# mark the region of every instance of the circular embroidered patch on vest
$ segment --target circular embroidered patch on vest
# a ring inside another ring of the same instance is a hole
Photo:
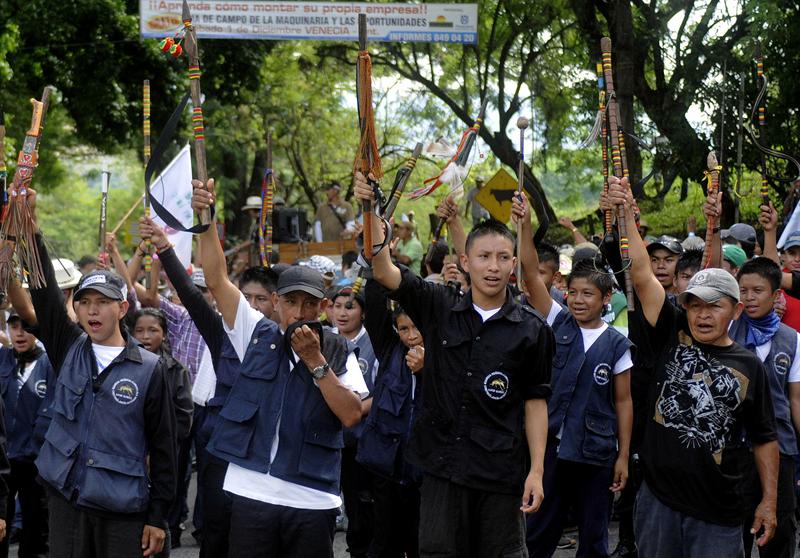
[[[46,394],[47,388],[46,384],[46,380],[38,380],[34,385],[34,390],[36,394],[39,398],[44,398]]]
[[[601,363],[594,369],[593,376],[595,383],[601,386],[608,384],[611,375],[611,371],[610,366],[606,363]]]
[[[131,380],[126,378],[123,378],[114,383],[112,387],[112,397],[119,403],[125,405],[131,404],[137,399],[139,390],[137,384]]]
[[[791,360],[788,354],[784,352],[780,352],[775,355],[774,360],[774,368],[776,372],[783,376],[787,374],[790,368],[791,364]]]
[[[358,358],[358,363],[361,370],[362,375],[364,375],[367,371],[369,366],[366,360],[362,358]]]
[[[505,398],[509,389],[509,379],[505,373],[498,371],[493,371],[487,375],[484,381],[484,389],[487,396],[494,400],[499,400]]]

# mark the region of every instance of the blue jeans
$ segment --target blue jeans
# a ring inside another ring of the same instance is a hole
[[[676,511],[660,502],[652,493],[644,481],[637,496],[634,514],[634,527],[637,545],[640,558],[720,558],[744,558],[741,526],[724,526],[706,522]]]

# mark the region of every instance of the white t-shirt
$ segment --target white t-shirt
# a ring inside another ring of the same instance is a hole
[[[99,373],[103,372],[106,367],[123,351],[124,347],[110,346],[101,345],[92,343],[92,347],[96,360]]]
[[[501,308],[498,308],[486,310],[481,308],[473,303],[473,307],[477,313],[478,312],[481,317],[483,322],[487,321],[489,319],[493,316],[500,311]]]
[[[19,385],[24,385],[30,377],[35,366],[37,361],[32,361],[25,364],[22,376],[18,380]]]
[[[791,365],[788,375],[787,382],[790,383],[795,383],[800,382],[800,334],[797,334],[795,353],[795,357]],[[771,340],[757,347],[756,348],[756,353],[759,359],[763,362],[765,362],[771,350]]]
[[[601,326],[597,328],[591,329],[579,327],[583,340],[584,352],[587,352],[605,331],[609,327],[607,323],[603,322]],[[612,369],[613,375],[619,374],[631,369],[633,365],[631,351],[628,349],[623,355],[614,365]],[[567,310],[559,305],[554,299],[547,317],[548,325],[552,326],[560,312],[567,312]]]
[[[301,509],[322,510],[332,509],[341,506],[342,502],[340,496],[303,486],[277,478],[267,473],[256,472],[230,463],[227,469],[223,489],[236,495],[267,503]],[[241,361],[257,324],[263,318],[263,314],[249,306],[243,295],[241,295],[233,330],[224,325],[231,343]],[[347,362],[347,372],[338,378],[344,386],[358,394],[363,399],[369,394],[355,355],[349,354]],[[270,461],[274,461],[279,445],[280,418],[271,449]],[[291,370],[293,365],[290,359],[289,365]],[[295,361],[300,360],[295,353]]]

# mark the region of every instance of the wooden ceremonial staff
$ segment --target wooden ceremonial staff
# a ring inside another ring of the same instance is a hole
[[[626,159],[625,161],[624,142],[619,127],[619,109],[615,95],[611,55],[612,44],[610,38],[604,36],[601,40],[602,63],[607,95],[607,110],[609,130],[612,151],[611,156],[615,176],[620,179],[628,176]],[[630,270],[629,241],[627,234],[625,210],[621,203],[617,208],[617,223],[621,256],[624,273],[628,311],[634,311],[634,304],[633,287]]]
[[[4,120],[4,113],[0,111],[0,188],[2,188],[2,192],[0,196],[2,196],[2,208],[0,208],[0,221],[4,220],[7,204],[6,190],[7,188],[7,169],[5,161],[5,143],[4,145],[6,130],[3,124]]]
[[[184,50],[189,60],[189,74],[191,98],[193,107],[192,112],[192,119],[194,135],[194,153],[197,176],[201,182],[203,189],[207,187],[208,178],[204,134],[204,122],[202,104],[202,98],[200,81],[201,73],[199,57],[199,47],[196,34],[196,30],[192,22],[192,17],[187,0],[183,0],[182,12],[185,34],[184,42],[185,46]],[[201,225],[207,225],[211,222],[210,209],[204,209],[197,214]]]
[[[371,173],[375,180],[380,180],[383,176],[380,157],[375,136],[374,109],[372,101],[371,64],[371,59],[367,49],[367,19],[366,14],[359,14],[358,19],[359,52],[356,69],[359,125],[361,136],[360,143],[354,165],[354,171],[360,171],[378,192],[378,184],[368,177]],[[373,209],[371,200],[362,201],[364,255],[367,260],[371,260],[373,253],[372,226]]]
[[[603,190],[606,195],[608,194],[608,179],[609,175],[608,168],[608,135],[606,111],[606,96],[604,76],[602,63],[597,63],[596,67],[599,97],[599,113],[601,116],[601,127],[600,131],[602,160]],[[604,210],[604,230],[605,240],[608,241],[612,235],[613,215],[611,210]]]
[[[110,234],[116,234],[122,226],[128,219],[137,208],[142,201],[145,200],[146,196],[147,195],[143,194],[134,203],[118,222],[112,230]]]
[[[720,172],[722,168],[718,163],[716,155],[712,150],[707,157],[707,170],[704,172],[708,180],[708,184],[707,189],[709,197],[715,197],[719,190],[720,178]],[[718,225],[716,216],[709,216],[707,223],[705,239],[705,247],[703,257],[703,269],[711,267],[713,237],[718,231]]]
[[[388,200],[381,214],[382,218],[387,221],[391,220],[398,203],[416,166],[417,160],[421,153],[423,148],[423,143],[417,143],[413,151],[411,156],[405,163],[396,173],[394,183]],[[346,303],[346,308],[351,309],[355,297],[360,291],[363,286],[365,275],[365,268],[360,268],[357,276],[352,286],[350,295]]]
[[[273,166],[272,137],[271,130],[268,130],[266,136],[267,156],[266,167],[262,184],[262,205],[259,226],[259,249],[261,265],[265,267],[269,267],[273,248],[272,243],[273,225],[272,221],[273,199],[275,188],[275,182]]]
[[[144,80],[143,85],[143,151],[144,169],[146,169],[151,157],[151,122],[150,120],[151,112],[150,84],[149,80]],[[150,284],[150,272],[152,268],[151,239],[149,235],[144,239],[145,244],[144,259],[144,282],[145,288],[149,288]],[[144,204],[144,213],[147,218],[150,218],[149,188],[145,179],[143,196]]]
[[[103,264],[108,265],[108,255],[106,247],[107,208],[108,192],[110,177],[110,172],[106,171],[102,171],[101,196],[100,217],[99,234],[99,253],[100,259]]]
[[[524,195],[523,191],[524,187],[524,172],[525,168],[524,155],[524,134],[529,125],[529,119],[525,117],[519,117],[517,121],[517,126],[520,132],[520,136],[519,141],[520,145],[519,150],[518,173],[518,191],[517,193],[520,198]],[[517,258],[517,268],[516,273],[518,290],[522,293],[522,262],[518,249]],[[518,247],[521,242],[519,238],[521,229],[521,223],[517,230],[518,240]]]

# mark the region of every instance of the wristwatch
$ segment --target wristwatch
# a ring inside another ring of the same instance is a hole
[[[330,365],[328,363],[324,363],[324,364],[315,368],[310,371],[315,380],[319,380],[323,378],[331,369]]]

